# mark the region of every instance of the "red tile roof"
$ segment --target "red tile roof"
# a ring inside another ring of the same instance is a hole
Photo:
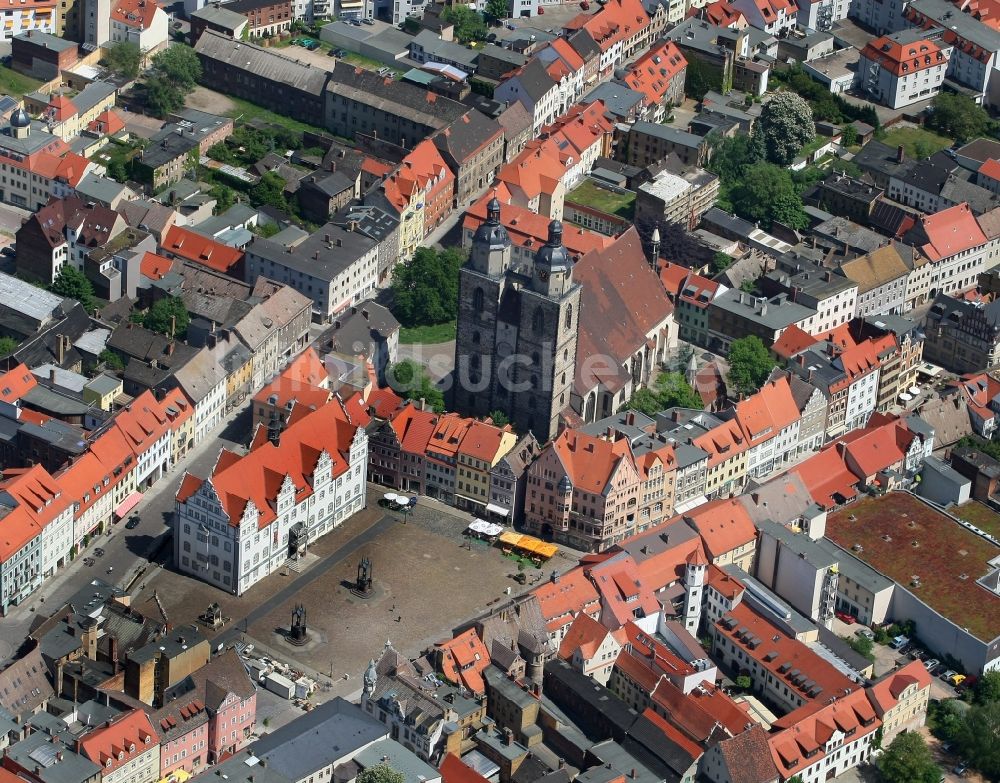
[[[921,249],[933,263],[966,250],[983,245],[987,240],[967,203],[962,203],[931,215],[926,215],[921,218],[922,227],[929,241]]]
[[[162,248],[164,252],[221,272],[228,272],[242,260],[244,252],[182,227],[172,226],[163,239]]]
[[[788,471],[799,476],[813,500],[827,510],[831,509],[857,496],[857,486],[859,479],[849,469],[841,452],[837,448],[823,450]]]
[[[248,503],[253,503],[259,512],[258,524],[262,530],[277,518],[274,505],[279,491],[287,476],[296,486],[296,503],[312,494],[316,467],[321,453],[326,452],[330,458],[330,469],[333,479],[343,475],[350,467],[349,452],[357,427],[349,423],[343,408],[340,404],[327,404],[288,424],[277,443],[269,441],[257,445],[243,457],[223,449],[211,476],[211,482],[231,525],[239,525]],[[178,491],[178,500],[182,502],[198,487],[186,480]]]
[[[84,735],[79,741],[79,753],[102,768],[102,774],[106,776],[118,769],[127,765],[147,751],[159,745],[159,739],[152,726],[146,713],[138,709],[133,709],[113,719],[106,724]]]
[[[794,324],[784,330],[777,341],[772,345],[771,350],[778,356],[784,359],[789,359],[818,342],[817,338],[806,332],[798,326]]]
[[[528,146],[512,161],[500,169],[497,180],[506,185],[511,192],[515,189],[522,191],[529,200],[536,198],[542,193],[553,194],[566,175],[567,167],[553,149],[537,144]]]
[[[911,686],[916,686],[918,691],[930,687],[932,678],[921,660],[913,660],[896,670],[888,673],[880,678],[867,689],[869,698],[877,713],[880,717],[897,705],[904,691]]]
[[[147,251],[144,255],[140,263],[140,270],[142,275],[153,280],[160,280],[173,268],[175,261],[152,252]]]
[[[112,20],[142,30],[146,30],[152,25],[155,14],[160,8],[154,0],[119,0],[111,15]]]
[[[555,581],[549,580],[535,589],[534,594],[538,602],[542,616],[550,633],[554,632],[570,624],[575,616],[582,612],[595,618],[599,616],[600,606],[598,593],[585,574],[583,569],[578,567],[571,570],[564,574]]]
[[[551,444],[573,486],[577,490],[599,494],[603,493],[616,474],[621,464],[632,460],[632,452],[626,439],[611,441],[571,429],[565,429]]]
[[[432,140],[425,139],[412,149],[399,166],[383,183],[383,189],[386,197],[393,206],[402,213],[415,198],[432,202],[444,191],[454,189],[455,178]]]
[[[660,606],[651,587],[643,583],[637,566],[632,557],[626,554],[618,554],[587,569],[588,575],[602,599],[602,621],[606,624],[612,621],[604,617],[604,611],[609,612],[616,626],[621,626],[639,616],[655,616],[660,611]]]
[[[501,222],[507,230],[513,244],[531,249],[536,249],[544,245],[548,238],[549,218],[510,203],[505,203],[501,210]],[[583,255],[594,250],[607,247],[613,242],[612,238],[583,228],[566,224],[564,228],[563,243],[569,252],[575,255]],[[487,204],[493,195],[487,193],[468,209],[463,221],[463,228],[474,232],[487,218]],[[510,197],[505,185],[498,189],[498,198],[509,201]]]
[[[566,25],[566,29],[573,29],[572,22],[577,22],[575,27],[581,27],[587,31],[603,52],[610,50],[613,46],[636,35],[649,24],[649,17],[639,0],[609,0],[598,12],[591,15],[580,14],[578,23],[576,18]]]
[[[490,656],[485,644],[472,627],[466,631],[450,640],[435,645],[440,652],[442,674],[451,682],[462,685],[479,695],[485,694],[485,683],[482,674],[491,662]]]
[[[799,410],[792,394],[787,377],[782,377],[777,380],[767,382],[754,394],[736,404],[735,409],[735,417],[749,445],[753,447],[773,438],[800,418]]]
[[[452,753],[446,753],[441,763],[439,769],[441,773],[443,783],[488,783],[488,779],[484,777],[461,761],[460,757]]]
[[[31,371],[23,364],[18,364],[12,369],[0,376],[0,398],[3,402],[12,403],[17,401],[28,391],[37,385],[37,380]]]
[[[15,505],[13,509],[3,517],[0,527],[0,562],[6,561],[67,509],[72,501],[59,482],[55,479],[39,464],[28,468],[4,471],[0,491],[8,495]]]
[[[124,121],[118,113],[113,109],[108,109],[100,114],[97,118],[88,124],[88,129],[92,131],[109,135],[113,135],[119,133],[125,129],[125,125]]]
[[[735,498],[717,500],[704,504],[689,512],[684,519],[698,532],[710,556],[715,560],[740,547],[752,542],[756,539],[756,528],[744,506]]]
[[[607,628],[596,620],[585,614],[578,614],[570,626],[559,647],[559,656],[566,660],[571,660],[578,649],[582,659],[587,662],[594,657],[610,632]]]
[[[673,80],[684,73],[687,66],[687,60],[673,41],[662,41],[653,47],[630,67],[624,81],[630,88],[641,93],[645,96],[648,105],[657,105],[662,104]]]
[[[77,109],[70,98],[62,94],[58,94],[51,96],[45,113],[56,122],[62,122],[78,114]]]
[[[1000,160],[990,158],[983,162],[983,163],[978,170],[978,173],[983,176],[992,180],[1000,182]]]
[[[874,63],[898,77],[907,74],[917,74],[921,71],[947,64],[947,58],[939,45],[928,38],[902,44],[889,36],[883,36],[868,42],[862,51],[861,56]]]

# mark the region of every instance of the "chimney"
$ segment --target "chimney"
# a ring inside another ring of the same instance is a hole
[[[361,312],[362,315],[365,320],[369,320],[370,319],[370,315],[368,310],[366,309],[362,309]]]
[[[119,641],[117,635],[111,635],[109,640],[110,644],[110,654],[113,670],[113,674],[118,674],[120,670],[119,649]]]
[[[61,335],[57,335],[57,353],[58,363],[61,367],[65,360],[65,345],[64,336],[60,334]]]
[[[896,161],[898,164],[902,164],[905,160],[905,150],[903,145],[899,145],[897,148]]]
[[[343,243],[342,238],[338,237],[336,241],[336,246],[338,247],[342,247]]]
[[[49,373],[49,380],[54,383],[55,383],[56,379],[56,367],[51,367]]]
[[[627,412],[625,419],[625,423],[630,426],[633,426],[635,423],[635,412],[631,410]]]
[[[166,350],[166,354],[169,356],[173,354],[175,349],[175,344],[172,342],[167,345]]]
[[[348,227],[351,232],[357,232],[358,230],[358,222],[356,221],[350,221]]]
[[[560,770],[565,769],[566,765],[565,759],[561,758],[558,759],[557,768]]]
[[[329,233],[325,233],[324,238],[325,243],[330,243],[331,239],[331,237]]]
[[[513,731],[509,728],[504,728],[504,741],[506,746],[512,746],[513,742]]]
[[[800,354],[797,358],[799,364],[804,367],[806,358],[804,354]]]

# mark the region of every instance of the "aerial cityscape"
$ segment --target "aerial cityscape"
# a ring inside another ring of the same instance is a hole
[[[4,0],[0,39],[0,783],[943,783],[1000,781],[1000,1],[966,0]]]

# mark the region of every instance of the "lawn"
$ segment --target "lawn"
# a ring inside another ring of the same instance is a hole
[[[404,71],[384,65],[383,63],[356,53],[347,52],[341,61],[371,70],[378,70],[384,67],[388,67],[397,77],[402,75]]]
[[[132,158],[141,154],[142,151],[140,146],[126,143],[120,143],[111,141],[95,153],[90,159],[94,162],[107,167],[116,161],[127,167]]]
[[[963,520],[1000,539],[1000,515],[985,505],[976,501],[971,501],[961,506],[950,509],[953,514]]]
[[[37,90],[42,86],[43,82],[21,74],[6,66],[0,65],[0,91],[15,96],[20,96]]]
[[[929,157],[935,153],[952,145],[954,140],[922,128],[908,127],[903,127],[887,132],[882,142],[894,148],[902,145],[907,156],[913,158],[920,159]]]
[[[634,193],[619,193],[601,187],[590,180],[585,180],[582,184],[566,196],[566,200],[596,209],[606,213],[616,215],[626,219],[631,220],[634,214],[634,203],[636,197]]]
[[[419,344],[430,345],[442,343],[454,340],[456,336],[456,321],[451,321],[446,323],[433,325],[400,329],[399,341],[403,344]]]
[[[892,492],[882,497],[862,499],[831,515],[827,520],[826,537],[845,550],[844,558],[852,556],[865,562],[909,591],[939,613],[981,640],[993,640],[1000,632],[1000,600],[975,582],[991,570],[987,563],[1000,555],[1000,547],[964,528],[946,515],[911,495]],[[933,647],[935,639],[923,639]]]
[[[287,116],[273,112],[254,103],[235,97],[227,96],[236,106],[226,114],[245,123],[255,120],[281,126],[300,133],[307,132],[318,133],[324,135],[329,135],[325,129],[295,120]]]

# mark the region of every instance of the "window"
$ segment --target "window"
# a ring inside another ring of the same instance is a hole
[[[473,296],[473,308],[476,313],[482,313],[484,308],[484,294],[481,287],[477,287],[474,291]]]
[[[533,331],[536,335],[542,333],[544,329],[544,313],[541,307],[537,307],[533,315],[532,324]]]

